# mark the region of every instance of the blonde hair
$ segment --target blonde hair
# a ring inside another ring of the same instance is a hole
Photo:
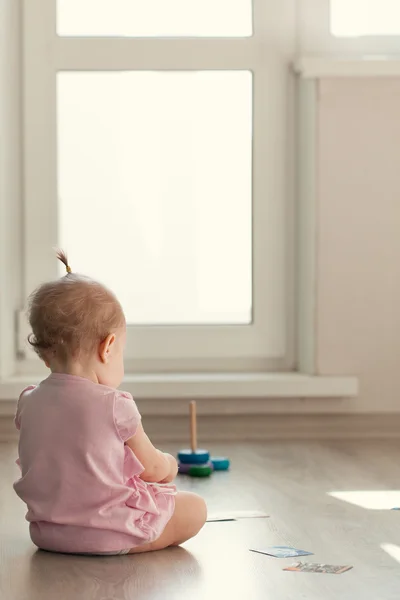
[[[42,284],[29,297],[28,317],[32,332],[28,339],[30,344],[43,360],[49,360],[52,356],[62,361],[70,359],[75,359],[83,354],[88,354],[96,349],[97,345],[117,329],[125,324],[125,317],[121,306],[114,294],[102,284],[88,277],[78,274],[72,273],[66,253],[60,250],[57,254],[57,258],[65,265],[67,274],[60,279]]]

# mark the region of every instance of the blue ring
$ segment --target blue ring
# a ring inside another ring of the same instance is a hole
[[[228,470],[230,466],[230,462],[228,458],[226,457],[211,457],[211,461],[214,466],[214,470],[217,471],[223,471]]]
[[[178,458],[181,463],[186,464],[203,464],[208,462],[210,457],[208,450],[201,449],[197,450],[194,454],[191,449],[183,449],[178,454]]]

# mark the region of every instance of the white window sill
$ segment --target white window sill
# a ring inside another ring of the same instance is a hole
[[[132,375],[126,376],[121,388],[129,392],[139,400],[167,400],[170,407],[174,400],[179,401],[186,400],[191,398],[221,400],[226,401],[247,398],[255,399],[304,398],[348,398],[355,397],[358,393],[358,381],[356,377],[326,376],[310,376],[297,373],[267,374],[261,373],[218,373],[214,374],[160,374]],[[23,388],[28,385],[39,382],[40,378],[14,377],[0,384],[0,415],[8,415],[13,414],[15,407],[15,401]],[[241,413],[246,412],[245,403],[241,409],[236,409]]]
[[[294,71],[300,76],[305,79],[316,79],[326,77],[393,77],[400,76],[400,55],[381,55],[377,56],[366,56],[358,58],[332,58],[317,56],[303,56],[298,58],[293,65]]]

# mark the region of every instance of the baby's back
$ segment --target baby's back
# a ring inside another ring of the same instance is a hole
[[[124,444],[119,431],[119,420],[123,426],[125,409],[130,408],[127,417],[133,432],[139,423],[140,417],[132,398],[128,395],[81,378],[62,374],[53,374],[37,387],[30,387],[22,394],[18,404],[16,424],[20,430],[19,457],[21,476],[14,486],[16,492],[28,506],[27,518],[36,535],[50,533],[53,539],[56,527],[61,527],[67,543],[66,551],[91,551],[93,545],[99,550],[119,549],[110,546],[125,546],[125,537],[137,534],[132,525],[144,513],[126,505],[135,491],[135,480],[143,469],[133,454]],[[85,532],[88,527],[91,532],[86,547],[73,548],[79,532]],[[99,537],[95,531],[113,531],[116,536],[108,536],[107,547],[99,548]],[[124,468],[129,461],[129,484]],[[72,533],[73,542],[67,542]],[[133,423],[137,414],[137,424]]]

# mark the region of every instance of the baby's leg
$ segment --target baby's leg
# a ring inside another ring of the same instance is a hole
[[[200,496],[190,492],[178,492],[175,498],[175,509],[171,518],[160,537],[155,541],[145,545],[131,549],[129,553],[139,553],[158,550],[172,546],[179,545],[196,535],[204,525],[207,517],[207,510],[205,502]]]

